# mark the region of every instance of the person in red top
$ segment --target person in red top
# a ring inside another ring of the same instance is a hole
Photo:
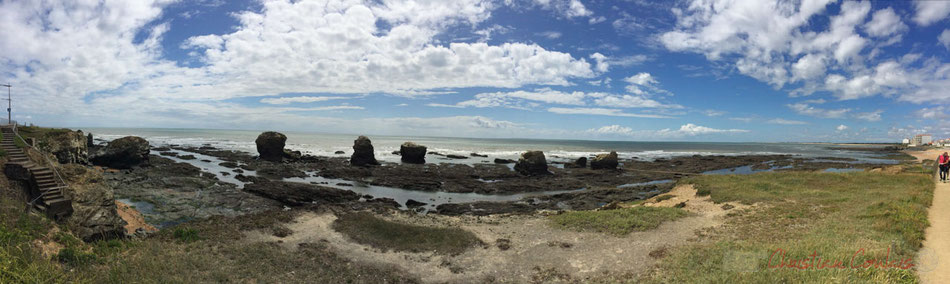
[[[948,177],[948,174],[950,174],[950,155],[946,152],[945,151],[942,155],[938,156],[937,160],[939,165],[940,179],[941,182],[946,182]]]

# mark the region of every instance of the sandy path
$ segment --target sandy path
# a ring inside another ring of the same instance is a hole
[[[933,203],[928,212],[930,226],[925,233],[925,240],[918,257],[918,273],[923,283],[948,283],[950,279],[950,183],[942,183],[938,181],[934,193]],[[919,160],[928,159],[932,160],[946,150],[931,150],[927,151],[906,152],[914,156]]]

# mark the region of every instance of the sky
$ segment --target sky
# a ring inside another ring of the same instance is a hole
[[[297,0],[191,0],[114,0],[50,1],[0,1],[0,83],[12,84],[14,119],[22,123],[66,127],[137,127],[275,130],[380,135],[656,141],[811,142],[893,142],[922,132],[942,139],[950,136],[950,1],[836,1],[696,0],[692,1],[592,0]]]

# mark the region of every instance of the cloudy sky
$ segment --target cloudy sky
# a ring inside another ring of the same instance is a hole
[[[0,1],[0,82],[13,84],[14,119],[50,126],[266,129],[365,134],[636,140],[727,141],[890,141],[921,132],[950,137],[950,61],[950,1],[739,1],[717,0],[675,1],[541,0],[373,0],[226,1],[122,0],[42,1]]]

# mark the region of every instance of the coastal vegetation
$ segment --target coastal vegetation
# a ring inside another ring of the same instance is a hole
[[[918,252],[928,224],[927,209],[931,204],[934,187],[933,177],[914,169],[911,173],[889,174],[866,172],[844,173],[788,172],[744,175],[707,175],[690,177],[682,182],[695,184],[699,194],[709,195],[714,202],[734,201],[746,204],[757,204],[751,209],[730,213],[724,226],[707,233],[702,241],[675,249],[646,280],[664,283],[725,283],[748,282],[756,283],[819,282],[835,279],[847,282],[873,282],[878,283],[915,282],[917,277],[913,268],[928,265],[925,261],[918,262]]]
[[[366,212],[341,215],[333,224],[333,228],[356,242],[385,250],[418,252],[431,251],[444,254],[457,254],[483,243],[472,233],[458,228],[443,228],[406,224],[382,219]]]
[[[679,208],[659,207],[651,207],[637,206],[637,207],[595,211],[572,211],[552,216],[551,221],[555,226],[560,228],[579,231],[589,231],[606,233],[618,236],[622,236],[634,231],[644,231],[654,229],[664,222],[678,219],[687,216],[687,212]]]

